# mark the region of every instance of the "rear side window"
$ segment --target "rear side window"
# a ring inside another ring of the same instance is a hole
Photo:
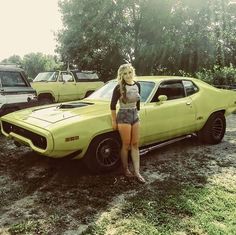
[[[22,76],[19,72],[4,71],[0,71],[0,83],[1,87],[26,87],[28,86],[24,80]]]
[[[189,96],[196,93],[199,90],[197,86],[191,81],[184,80],[183,83],[186,93],[187,96]]]
[[[80,72],[76,72],[76,74],[78,78],[78,79],[85,80],[95,80],[99,79],[97,74],[95,73],[90,73]]]

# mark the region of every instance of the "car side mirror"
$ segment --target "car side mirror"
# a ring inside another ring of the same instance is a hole
[[[162,103],[168,99],[166,95],[162,95],[158,96],[158,102]]]

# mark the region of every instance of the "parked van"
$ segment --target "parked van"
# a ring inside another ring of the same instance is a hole
[[[1,65],[0,63],[0,116],[2,116],[6,114],[20,109],[29,107],[37,105],[37,96],[36,92],[31,86],[23,69],[17,67],[12,65]]]

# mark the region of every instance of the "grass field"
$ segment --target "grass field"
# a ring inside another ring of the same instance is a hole
[[[147,188],[145,188],[135,195],[128,198],[127,201],[118,207],[112,209],[104,215],[83,234],[137,234],[172,234],[180,235],[189,234],[204,234],[215,235],[236,234],[236,176],[233,170],[215,175],[209,179],[209,183],[203,186],[198,186],[174,179],[161,182],[154,182]]]

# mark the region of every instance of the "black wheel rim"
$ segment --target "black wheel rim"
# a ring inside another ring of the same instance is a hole
[[[101,165],[103,167],[111,167],[115,165],[119,161],[120,157],[120,145],[118,141],[112,138],[106,138],[100,142],[97,148],[96,155],[97,160],[100,166]]]
[[[222,136],[224,132],[224,123],[222,119],[220,118],[216,118],[213,123],[212,128],[212,135],[215,139],[219,139],[223,137]]]

